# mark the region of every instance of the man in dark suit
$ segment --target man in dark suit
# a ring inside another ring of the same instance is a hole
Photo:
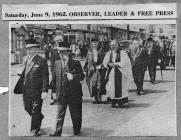
[[[83,95],[82,90],[82,86],[80,82],[84,79],[84,74],[80,62],[71,58],[70,49],[65,47],[59,47],[59,49],[60,59],[55,61],[55,62],[52,75],[52,86],[55,90],[56,88],[56,99],[58,107],[57,114],[56,130],[54,134],[50,134],[50,136],[61,136],[63,127],[64,119],[66,111],[67,105],[69,105],[69,108],[71,117],[73,124],[73,128],[75,136],[76,135],[80,133],[81,126],[82,122],[82,97]]]
[[[23,87],[23,95],[24,107],[25,109],[31,117],[31,130],[32,136],[37,136],[40,129],[42,120],[44,117],[41,111],[43,99],[45,99],[47,95],[48,92],[49,80],[48,66],[46,60],[38,55],[37,53],[39,49],[39,46],[35,44],[29,44],[26,46],[28,57],[25,63],[25,67],[22,73],[21,77],[23,77],[23,82],[24,80]]]
[[[133,59],[132,65],[132,69],[135,85],[136,83],[137,89],[137,94],[140,95],[141,95],[141,92],[143,92],[143,85],[145,72],[147,65],[147,61],[148,57],[147,53],[145,49],[138,40],[133,40],[133,47],[131,53],[132,61]]]
[[[156,71],[156,67],[158,63],[158,60],[160,52],[159,47],[155,42],[152,37],[149,37],[144,43],[144,45],[147,51],[148,55],[148,67],[150,78],[150,82],[154,84],[155,83]]]

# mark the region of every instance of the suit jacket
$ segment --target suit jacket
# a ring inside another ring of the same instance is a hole
[[[136,69],[138,68],[138,72],[141,71],[145,71],[147,66],[148,55],[146,51],[142,46],[140,49],[139,47],[139,50],[137,54],[138,54],[133,60],[132,65],[133,69],[137,68]]]
[[[138,54],[135,58],[134,60],[133,58],[132,66],[132,70],[134,78],[137,78],[143,75],[147,67],[148,55],[146,51],[142,46],[141,48],[139,48]]]
[[[154,44],[154,45],[151,50],[150,54],[148,54],[148,65],[155,67],[157,65],[159,56],[160,55],[160,51],[158,46]]]
[[[148,54],[148,59],[148,65],[152,67],[152,66],[155,67],[157,65],[159,56],[160,56],[160,49],[158,45],[157,43],[156,45],[155,41],[151,50],[150,54]],[[147,52],[148,53],[148,51],[147,44],[145,44],[146,40],[145,40],[143,44],[144,44],[146,45],[144,46]]]
[[[56,91],[56,97],[58,102],[62,95],[63,96],[74,96],[75,98],[78,97],[82,97],[83,93],[82,92],[82,87],[80,81],[82,81],[84,78],[84,74],[80,62],[71,58],[70,58],[67,64],[68,66],[68,72],[72,74],[73,76],[73,80],[70,81],[66,80],[62,72],[62,68],[63,69],[61,60],[56,60],[54,66],[54,68],[52,74],[52,78],[51,87],[53,91]],[[65,88],[64,86],[66,83],[69,88]]]
[[[35,55],[28,67],[28,65],[26,61],[25,67],[24,71],[23,69],[22,77],[24,77],[24,92],[23,94],[27,96],[37,97],[41,97],[41,93],[44,92],[48,92],[49,80],[49,78],[48,65],[46,60],[38,55]]]

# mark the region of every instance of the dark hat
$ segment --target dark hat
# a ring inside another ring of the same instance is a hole
[[[36,40],[34,39],[27,39],[26,41],[25,39],[26,47],[27,48],[32,48],[32,47],[36,48],[40,48],[40,46]]]
[[[65,51],[71,51],[71,49],[66,47],[59,47],[56,49],[60,52]]]
[[[41,46],[38,44],[28,44],[27,43],[26,48],[39,48]]]
[[[148,35],[151,37],[153,37],[153,34]]]
[[[165,39],[165,36],[161,36],[160,39]]]
[[[150,41],[154,41],[152,37],[150,37],[146,40],[149,42]]]
[[[176,38],[176,35],[173,35],[172,38]]]
[[[99,40],[95,38],[94,38],[90,41],[93,42],[98,42]]]
[[[121,40],[123,41],[119,41],[119,43],[131,43],[133,41],[131,40]]]

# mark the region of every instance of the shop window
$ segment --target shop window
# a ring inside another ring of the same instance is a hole
[[[70,35],[69,38],[70,43],[71,42],[76,40],[76,36],[74,35]]]
[[[22,49],[23,47],[23,36],[17,36],[16,44],[17,48],[18,49]]]

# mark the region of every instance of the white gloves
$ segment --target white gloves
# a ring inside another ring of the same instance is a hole
[[[67,73],[67,79],[69,80],[73,80],[73,75],[71,73]]]
[[[99,65],[95,68],[98,70],[101,69],[101,65]]]

